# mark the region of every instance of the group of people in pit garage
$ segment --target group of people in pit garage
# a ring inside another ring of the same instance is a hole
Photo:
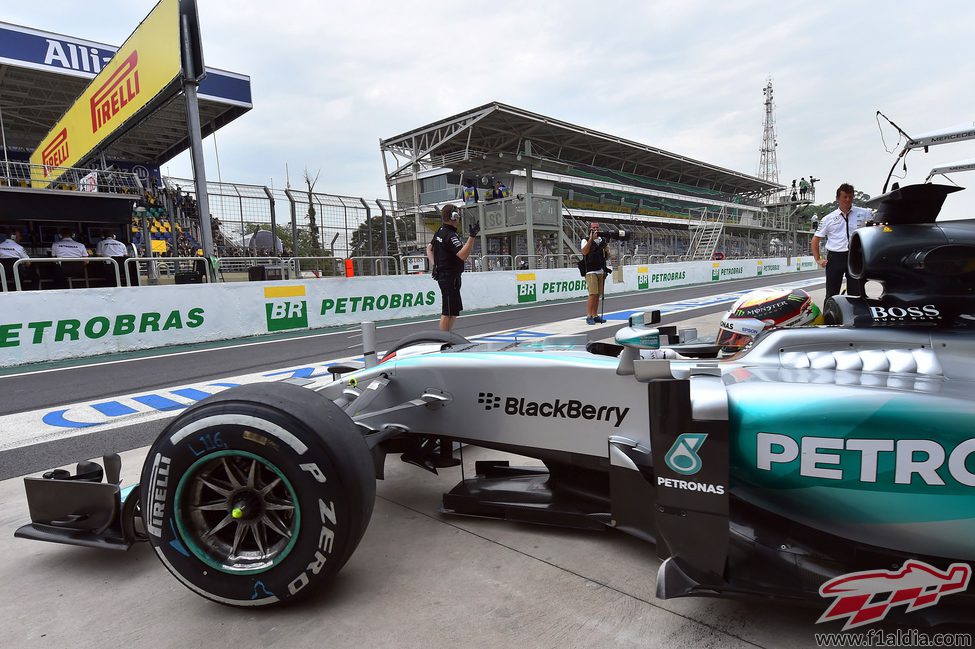
[[[19,260],[29,260],[30,256],[20,242],[21,232],[19,228],[0,229],[0,259],[8,284],[8,290],[12,290],[14,265]],[[76,239],[74,231],[69,228],[60,228],[57,240],[51,245],[49,257],[63,259],[79,259],[91,256],[88,248]],[[130,251],[127,245],[117,239],[116,234],[110,230],[105,230],[94,243],[94,257],[110,257],[121,259],[130,256]],[[23,289],[28,290],[41,288],[40,275],[35,264],[26,261],[17,268]],[[50,288],[69,288],[72,271],[84,270],[81,263],[75,263],[76,268],[66,269],[59,264],[52,268]]]

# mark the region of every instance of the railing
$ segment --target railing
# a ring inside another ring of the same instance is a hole
[[[481,271],[508,270],[513,270],[513,259],[511,255],[481,255]]]
[[[82,168],[62,167],[39,165],[18,161],[0,162],[0,184],[16,187],[79,191],[119,194],[130,194],[142,198],[143,188],[136,174],[117,170],[95,170]]]
[[[296,279],[302,279],[301,261],[316,261],[314,270],[308,271],[313,273],[322,272],[322,266],[333,265],[332,272],[329,276],[344,276],[344,259],[332,257],[299,256],[289,258],[286,263],[290,263],[294,269]],[[328,262],[323,265],[319,262]],[[323,275],[314,275],[320,277]]]
[[[346,258],[353,261],[353,269],[357,261],[366,262],[372,259],[373,265],[373,275],[389,275],[393,274],[397,275],[401,274],[399,262],[395,257],[389,256],[359,256]],[[389,261],[392,261],[392,267],[395,272],[393,273],[388,272],[390,267]],[[379,272],[381,265],[384,272]],[[358,271],[356,274],[360,274]]]
[[[574,262],[571,261],[573,257],[577,257],[577,255],[563,254],[546,254],[542,256],[542,266],[549,269],[554,268],[568,268],[572,266]]]
[[[165,274],[175,277],[179,270],[181,262],[186,262],[192,265],[189,272],[201,272],[198,265],[203,264],[204,268],[202,275],[205,280],[209,281],[208,273],[204,272],[209,261],[203,257],[198,256],[194,257],[185,257],[147,258],[126,258],[124,265],[126,285],[130,287],[142,285],[142,281],[132,282],[131,268],[143,263],[146,267],[146,276],[150,283],[157,278],[161,270],[165,269]],[[137,267],[134,274],[137,280],[144,274]],[[172,267],[175,262],[175,269]]]
[[[56,264],[59,266],[63,264],[73,265],[79,262],[83,264],[84,278],[72,277],[65,277],[70,288],[72,280],[77,279],[84,279],[87,284],[92,279],[104,279],[102,278],[88,276],[88,268],[90,263],[99,262],[110,263],[113,268],[117,287],[121,285],[119,270],[117,262],[113,259],[109,257],[81,257],[77,258],[41,258],[19,259],[13,264],[12,270],[16,291],[23,291],[19,270],[22,265],[25,266],[33,264]],[[40,280],[38,286],[40,288]]]
[[[516,255],[514,258],[514,268],[520,270],[535,269],[539,268],[542,257],[542,255]]]

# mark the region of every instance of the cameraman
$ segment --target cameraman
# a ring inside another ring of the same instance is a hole
[[[581,242],[587,290],[588,291],[586,324],[590,325],[603,323],[607,322],[597,314],[600,297],[604,293],[605,277],[608,272],[607,261],[607,239],[599,233],[599,224],[594,222],[590,224],[589,236]]]
[[[463,308],[460,291],[461,285],[461,275],[464,270],[464,262],[470,257],[476,237],[480,230],[480,225],[476,223],[470,227],[467,242],[462,244],[456,228],[461,216],[456,206],[447,203],[441,210],[442,224],[427,247],[427,255],[433,266],[432,276],[438,282],[442,297],[442,312],[439,327],[443,331],[450,331],[458,315]]]

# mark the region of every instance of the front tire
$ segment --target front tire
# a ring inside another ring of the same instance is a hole
[[[328,583],[352,554],[367,527],[375,499],[375,480],[371,455],[357,427],[340,408],[320,394],[291,384],[272,383],[236,387],[197,403],[169,425],[151,447],[142,472],[142,510],[150,543],[167,569],[188,588],[209,599],[236,606],[264,606],[305,597]]]

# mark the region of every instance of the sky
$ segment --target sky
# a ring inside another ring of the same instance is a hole
[[[811,174],[818,178],[819,202],[827,202],[841,181],[878,196],[897,151],[898,133],[875,115],[880,110],[910,134],[975,123],[975,4],[969,0],[767,2],[756,0],[591,1],[458,3],[433,2],[198,0],[206,65],[250,75],[254,109],[203,141],[208,179],[284,187],[288,167],[291,185],[299,185],[304,168],[321,175],[315,191],[373,198],[387,197],[378,141],[494,100],[744,173],[758,174],[764,120],[763,87],[770,76],[773,80],[780,183]],[[48,1],[42,4],[5,2],[0,20],[119,46],[156,3],[149,0]],[[909,153],[905,183],[922,182],[934,165],[975,157],[975,140]],[[949,196],[942,215],[949,218],[975,217],[975,189]],[[191,171],[185,153],[163,166],[163,174],[186,177]],[[975,171],[951,176],[961,186],[975,185]]]

